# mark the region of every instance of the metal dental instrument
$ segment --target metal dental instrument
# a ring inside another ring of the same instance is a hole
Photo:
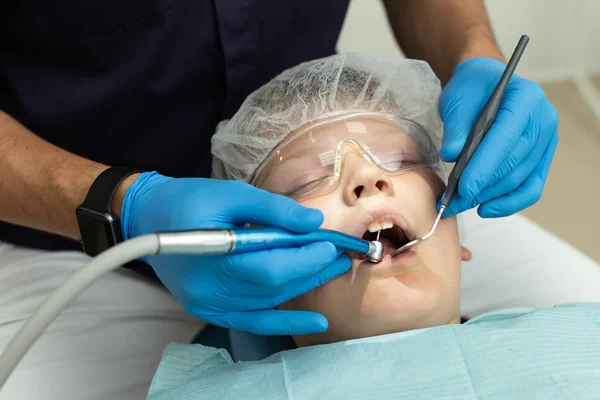
[[[506,67],[504,72],[491,96],[481,112],[449,176],[446,190],[441,201],[440,210],[430,231],[424,236],[416,239],[402,246],[391,253],[392,257],[411,248],[432,236],[442,216],[452,197],[456,192],[460,178],[464,169],[495,120],[500,103],[503,95],[511,77],[512,76],[529,40],[528,35],[522,35]]]
[[[431,229],[425,236],[418,238],[404,245],[390,253],[392,257],[405,251],[409,249],[426,240],[432,236],[440,220],[444,210],[446,206],[441,206],[444,208],[441,208]]]

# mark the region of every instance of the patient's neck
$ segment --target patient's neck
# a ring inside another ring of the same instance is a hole
[[[331,342],[319,340],[315,341],[314,335],[298,335],[292,337],[297,347],[304,347],[311,346],[319,344],[325,344]],[[454,317],[445,324],[441,324],[444,325],[457,324],[461,324],[461,319],[460,315],[457,315]]]

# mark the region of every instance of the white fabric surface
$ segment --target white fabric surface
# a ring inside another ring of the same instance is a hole
[[[186,315],[166,291],[155,285],[136,278],[125,270],[105,277],[83,294],[59,318],[35,345],[17,369],[0,395],[0,400],[17,399],[104,399],[143,399],[167,342],[189,343],[203,324]],[[460,216],[461,232],[468,232],[463,243],[473,252],[473,261],[463,264],[462,315],[471,317],[493,309],[516,307],[548,307],[559,303],[600,301],[600,266],[567,244],[520,216],[497,220],[482,220],[472,211]],[[88,260],[84,255],[70,252],[51,253],[17,248],[0,243],[0,350],[4,348],[23,322],[55,288]]]
[[[473,252],[473,260],[462,264],[461,316],[470,318],[489,311],[506,308],[519,307],[546,308],[562,303],[579,302],[600,302],[600,265],[567,243],[543,229],[528,219],[520,215],[499,219],[481,219],[474,209],[459,215],[460,232],[466,232],[462,244]]]
[[[158,285],[138,278],[130,271],[122,270],[103,277],[79,297],[67,308],[34,345],[0,392],[0,400],[54,399],[69,400],[100,399],[104,400],[127,399],[144,399],[164,348],[171,341],[189,343],[205,324],[187,315],[169,293]],[[4,350],[10,340],[31,313],[35,311],[51,292],[90,259],[78,252],[46,252],[15,247],[0,242],[0,353]]]

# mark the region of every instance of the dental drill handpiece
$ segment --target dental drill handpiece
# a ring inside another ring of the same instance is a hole
[[[236,230],[224,229],[196,230],[187,231],[157,232],[160,248],[158,254],[217,255],[243,253],[270,249],[300,246],[321,241],[330,242],[338,248],[343,250],[365,254],[368,261],[375,263],[381,262],[383,255],[383,244],[378,241],[368,241],[332,230],[321,229],[308,233],[300,234],[277,228],[249,228]]]
[[[457,189],[460,178],[466,166],[495,120],[500,103],[506,88],[522,55],[529,40],[528,35],[522,35],[494,91],[480,113],[478,118],[466,141],[464,146],[449,176],[446,190],[441,200],[439,212],[430,231],[425,235],[410,242],[391,252],[391,257],[403,252],[426,240],[433,235],[445,210],[450,202]]]

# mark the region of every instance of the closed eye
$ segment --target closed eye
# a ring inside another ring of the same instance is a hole
[[[330,175],[328,175],[313,179],[305,183],[298,185],[293,185],[294,188],[283,194],[286,196],[291,197],[299,196],[307,192],[318,188],[322,185],[326,184]]]
[[[380,161],[381,165],[387,169],[392,169],[396,170],[408,166],[410,166],[422,163],[422,161],[419,157],[409,156],[402,154],[392,154],[394,155],[387,156]]]

